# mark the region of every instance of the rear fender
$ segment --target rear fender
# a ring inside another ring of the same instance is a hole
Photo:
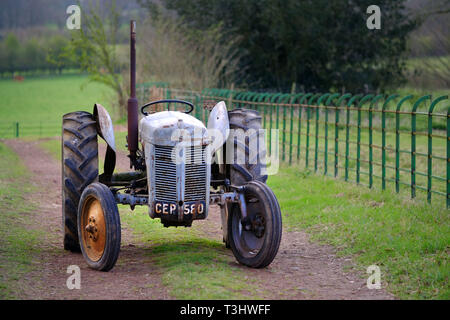
[[[104,174],[105,178],[109,179],[113,173],[115,168],[116,160],[116,150],[114,132],[113,126],[111,118],[109,114],[103,106],[99,104],[95,104],[93,112],[94,119],[97,124],[97,131],[99,136],[104,139],[107,144],[107,147],[104,164]]]
[[[208,130],[218,130],[222,134],[224,143],[227,139],[229,134],[229,127],[230,129],[227,108],[225,102],[221,101],[221,102],[217,103],[210,113],[208,121]]]
[[[221,143],[213,142],[212,145],[211,155],[215,154],[216,162],[219,166],[219,172],[223,174],[225,171],[225,166],[223,162],[223,152],[222,148],[224,143],[227,141],[229,133],[230,128],[229,123],[228,113],[226,105],[224,101],[220,101],[220,102],[216,104],[214,108],[211,110],[208,121],[208,130],[210,134],[214,135],[220,132],[222,139]]]

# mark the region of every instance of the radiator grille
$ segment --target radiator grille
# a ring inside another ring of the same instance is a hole
[[[185,168],[186,172],[185,181],[185,201],[192,201],[205,200],[206,194],[207,170],[207,166],[204,157],[205,146],[187,147],[186,160],[186,164]]]
[[[206,200],[207,166],[204,157],[205,146],[192,146],[186,148],[185,179],[185,186],[184,201],[187,202],[193,201]],[[177,202],[177,187],[176,164],[171,159],[173,147],[167,146],[155,146],[155,200]]]
[[[177,201],[176,178],[176,164],[172,160],[171,156],[173,147],[167,146],[155,146],[155,186],[156,190],[155,199],[163,201]]]

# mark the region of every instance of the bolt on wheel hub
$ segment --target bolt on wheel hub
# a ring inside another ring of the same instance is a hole
[[[106,242],[106,228],[104,214],[100,201],[93,197],[87,201],[82,210],[81,222],[82,222],[81,230],[82,234],[82,240],[88,256],[92,261],[96,261],[100,260],[103,254]]]
[[[89,238],[93,240],[93,241],[97,241],[98,237],[98,230],[97,226],[95,222],[95,217],[91,216],[88,220],[89,224],[87,225],[85,229],[89,234]]]

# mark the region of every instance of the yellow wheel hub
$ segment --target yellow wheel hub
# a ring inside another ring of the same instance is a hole
[[[106,238],[106,228],[103,209],[99,200],[93,197],[87,199],[81,213],[81,233],[82,239],[86,254],[87,254],[90,260],[97,261],[101,259],[105,248]]]

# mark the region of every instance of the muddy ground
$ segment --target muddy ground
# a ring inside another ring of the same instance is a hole
[[[173,299],[168,289],[161,282],[161,272],[148,256],[144,255],[145,247],[152,244],[141,243],[134,237],[129,227],[122,225],[122,246],[118,262],[114,269],[107,273],[90,270],[84,262],[81,254],[75,254],[63,250],[61,230],[61,164],[38,146],[39,142],[33,141],[11,140],[6,142],[19,156],[32,174],[30,183],[36,187],[34,192],[28,195],[27,200],[35,204],[37,209],[34,215],[32,227],[42,231],[41,250],[33,259],[34,270],[21,280],[19,298],[30,299]],[[394,299],[392,295],[383,290],[369,290],[366,286],[367,275],[348,270],[352,263],[350,258],[337,257],[333,247],[312,243],[306,233],[298,231],[294,232],[283,230],[282,242],[278,255],[270,266],[264,269],[250,269],[237,264],[230,253],[230,264],[241,269],[249,277],[258,279],[256,284],[268,299]],[[206,221],[195,223],[193,227],[198,229],[204,237],[222,241],[222,234],[220,228],[220,214],[218,208],[213,208]],[[79,265],[84,279],[81,290],[69,290],[65,284],[69,275],[66,272],[69,265]],[[119,170],[127,170],[128,161],[124,153],[119,153],[117,166]]]

